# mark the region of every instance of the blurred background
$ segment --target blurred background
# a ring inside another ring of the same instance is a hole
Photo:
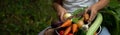
[[[52,5],[53,1],[54,0],[0,0],[0,35],[36,35],[45,28],[51,24],[51,21],[56,20],[58,19],[57,15]],[[113,9],[118,12],[115,13],[118,13],[118,17],[120,17],[120,3],[119,5],[120,0],[111,0],[110,4],[108,6],[109,9],[110,7],[110,10],[114,10]],[[117,29],[119,30],[120,28]],[[119,25],[118,28],[119,27],[120,27]]]

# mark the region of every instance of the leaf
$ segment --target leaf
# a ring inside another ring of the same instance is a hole
[[[108,6],[113,8],[117,8],[115,7],[120,6],[119,2],[117,1],[119,0],[110,0],[110,2]]]
[[[116,9],[116,12],[119,18],[120,18],[120,8]]]
[[[76,10],[73,12],[73,14],[74,16],[82,12],[84,12],[85,8],[81,8]]]
[[[112,10],[106,9],[105,12],[101,12],[103,13],[103,18],[104,18],[103,22],[103,26],[106,26],[109,30],[112,35],[117,35],[119,31],[119,24],[120,26],[119,22],[120,20],[118,19],[120,19],[116,13],[117,12],[115,12]],[[112,26],[113,29],[111,29]]]
[[[75,23],[77,23],[79,20],[79,18],[72,18],[72,22]]]

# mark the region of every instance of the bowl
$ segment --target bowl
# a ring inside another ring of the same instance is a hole
[[[66,28],[61,29],[63,28],[56,30],[55,29],[55,33],[58,35],[60,35],[58,31],[63,30]],[[101,32],[101,26],[100,26],[97,31],[97,34],[95,35],[99,35]]]

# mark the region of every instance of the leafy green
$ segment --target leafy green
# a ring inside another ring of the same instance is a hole
[[[106,26],[109,30],[111,34],[112,35],[119,35],[120,31],[120,2],[119,4],[118,0],[110,0],[110,2],[108,6],[104,8],[101,12],[103,16],[104,19],[103,20],[102,26]]]
[[[119,22],[120,20],[119,16],[120,18],[119,14],[120,13],[116,10],[120,8],[115,9],[111,7],[106,7],[106,9],[105,7],[103,11],[100,12],[104,15],[103,16],[104,19],[102,25],[107,27],[112,35],[118,35],[119,34],[120,24]],[[112,28],[112,29],[111,30],[111,28]]]
[[[83,12],[84,12],[85,8],[81,8],[79,9],[78,9],[73,12],[73,16],[75,16],[80,13]]]
[[[75,16],[74,18],[73,16],[72,21],[72,22],[76,23],[80,20],[78,19],[81,19],[81,17],[76,17],[76,16],[76,15],[80,14],[82,14],[83,11],[84,13],[85,8],[81,8],[76,10],[75,10],[72,15]],[[83,15],[81,15],[81,16],[82,16]]]

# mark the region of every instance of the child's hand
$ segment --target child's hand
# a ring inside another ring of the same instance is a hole
[[[90,19],[89,17],[88,22],[92,22],[96,16],[97,14],[97,9],[96,11],[94,7],[92,8],[87,8],[85,11],[85,13],[89,12],[90,14]]]
[[[65,9],[61,9],[58,14],[59,14],[60,18],[60,20],[64,22],[65,20],[64,15],[67,11]]]

